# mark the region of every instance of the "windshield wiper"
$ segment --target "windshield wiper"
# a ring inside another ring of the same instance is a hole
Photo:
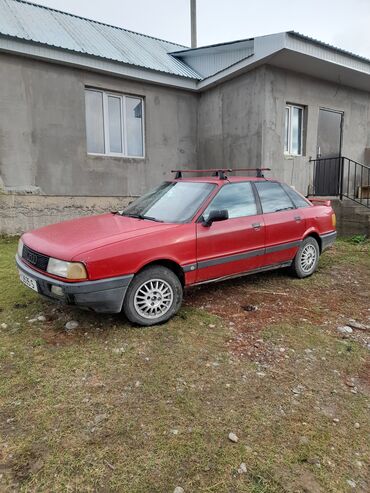
[[[122,212],[121,215],[134,218],[145,220],[149,220],[162,223],[165,222],[154,217],[148,216],[141,214],[128,213]]]

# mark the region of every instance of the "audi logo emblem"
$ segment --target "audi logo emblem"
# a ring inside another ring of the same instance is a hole
[[[37,255],[35,255],[35,254],[31,252],[27,252],[27,259],[31,264],[35,265],[37,262]]]

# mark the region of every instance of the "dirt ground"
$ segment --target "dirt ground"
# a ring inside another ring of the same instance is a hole
[[[284,270],[187,290],[183,307],[177,316],[165,325],[144,329],[131,326],[122,316],[97,315],[48,302],[20,284],[14,264],[16,239],[2,238],[0,247],[0,492],[172,493],[178,485],[186,492],[243,493],[367,493],[370,489],[370,419],[370,244],[338,241],[335,247],[322,256],[317,273],[309,279],[297,280]],[[77,322],[71,330],[66,323]]]

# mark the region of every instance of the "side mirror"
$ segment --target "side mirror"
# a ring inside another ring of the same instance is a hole
[[[213,222],[226,220],[230,217],[227,210],[212,210],[209,214],[207,220],[203,220],[202,225],[206,227],[210,227],[211,226]]]

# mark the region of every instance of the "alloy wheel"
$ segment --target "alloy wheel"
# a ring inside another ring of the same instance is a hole
[[[168,283],[162,279],[151,279],[140,285],[134,296],[134,303],[135,309],[139,315],[147,319],[156,319],[161,317],[172,307],[174,296],[172,288],[169,283]]]

